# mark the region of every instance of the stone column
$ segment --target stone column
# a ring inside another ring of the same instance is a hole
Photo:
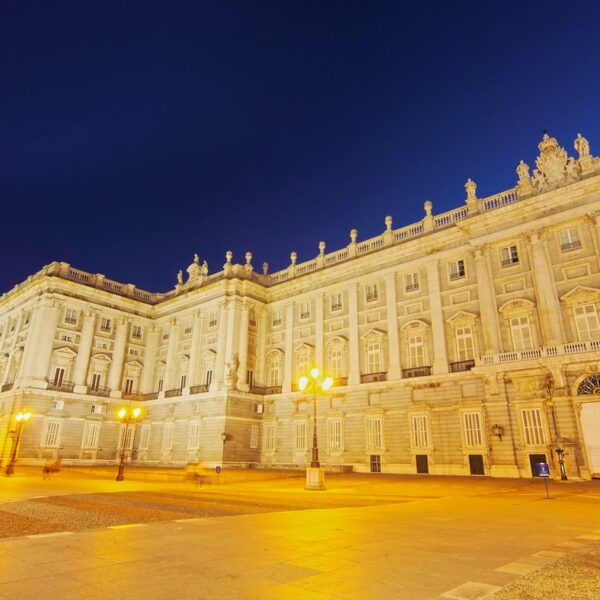
[[[325,372],[326,368],[324,357],[324,308],[325,294],[318,294],[315,299],[315,366],[318,367],[321,372]]]
[[[533,232],[530,236],[532,259],[532,271],[535,284],[536,296],[541,327],[544,340],[544,345],[551,346],[562,344],[564,339],[562,317],[554,279],[539,232]]]
[[[238,354],[239,358],[238,377],[238,389],[245,391],[249,391],[249,386],[247,380],[248,350],[249,307],[248,303],[244,302],[241,313],[240,321]]]
[[[359,338],[358,303],[358,283],[352,283],[348,289],[348,307],[349,329],[349,362],[348,385],[356,385],[360,383],[360,379]]]
[[[169,321],[169,337],[165,365],[164,391],[175,389],[179,386],[179,382],[175,383],[175,374],[177,346],[179,339],[179,332],[180,326],[176,318],[171,318]]]
[[[77,356],[75,360],[73,378],[75,393],[85,393],[87,389],[86,382],[89,364],[93,342],[97,315],[93,310],[88,310],[82,312],[82,325]]]
[[[193,312],[192,336],[191,343],[189,365],[189,370],[187,378],[187,390],[192,387],[200,384],[199,379],[199,370],[200,362],[202,333],[204,320],[204,313],[199,310]]]
[[[30,324],[20,371],[21,385],[25,387],[47,388],[47,377],[59,315],[59,308],[57,302],[49,298],[43,298],[33,312]]]
[[[433,374],[439,374],[448,373],[449,367],[447,354],[445,332],[441,298],[441,292],[438,265],[438,261],[434,261],[427,264],[427,271],[431,320],[434,353],[433,368]]]
[[[219,323],[216,354],[214,370],[214,377],[210,386],[210,391],[215,391],[223,389],[226,356],[227,316],[227,301],[222,301],[219,306]]]
[[[158,350],[160,334],[160,329],[154,325],[146,328],[146,340],[143,365],[141,380],[141,392],[146,394],[155,392],[154,385],[156,366],[156,361]]]
[[[496,354],[502,351],[499,321],[495,290],[491,275],[487,256],[484,252],[484,247],[478,247],[474,249],[477,286],[480,312],[485,348],[485,354]]]
[[[129,320],[124,318],[120,318],[116,320],[116,331],[114,341],[114,347],[112,355],[112,362],[110,368],[108,379],[108,386],[110,390],[110,397],[118,398],[122,397],[121,386],[121,379],[129,330]]]
[[[396,273],[390,273],[385,277],[386,297],[386,301],[388,328],[389,362],[387,380],[396,380],[401,378],[401,371],[399,341],[397,304],[396,281]]]
[[[294,303],[290,302],[286,307],[285,341],[284,372],[282,391],[285,392],[291,392],[293,371],[293,333],[294,311]]]

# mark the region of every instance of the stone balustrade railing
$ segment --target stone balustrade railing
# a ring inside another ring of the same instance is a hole
[[[591,341],[566,343],[561,345],[536,348],[520,351],[507,352],[483,356],[481,360],[475,362],[477,366],[482,366],[520,361],[535,360],[542,358],[571,354],[582,353],[600,350],[600,340],[593,340]]]

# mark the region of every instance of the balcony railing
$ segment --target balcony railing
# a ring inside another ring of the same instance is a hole
[[[203,384],[201,385],[191,386],[190,389],[190,394],[203,393],[208,392],[209,390],[209,385],[207,384]]]
[[[333,386],[336,387],[345,386],[347,385],[348,377],[336,377],[338,378],[334,378],[334,382]]]
[[[361,383],[366,383],[386,381],[387,379],[387,372],[378,372],[376,373],[361,374]]]
[[[416,367],[412,368],[402,369],[402,378],[410,378],[427,376],[431,375],[432,366],[423,366],[421,367]]]
[[[463,361],[452,362],[449,364],[451,372],[461,372],[470,371],[475,365],[475,360],[465,360]]]
[[[264,395],[278,394],[282,392],[282,386],[270,386],[264,388]]]
[[[165,392],[165,398],[169,398],[181,396],[182,394],[182,388],[175,388],[177,389],[173,389],[167,390]]]
[[[143,395],[143,400],[153,400],[158,398],[158,392],[150,392],[152,393],[147,393]]]
[[[568,354],[573,354],[600,351],[600,340],[590,340],[592,341],[570,342],[556,346],[549,346],[518,351],[507,352],[491,355],[487,355],[483,357],[482,363],[487,365],[531,360]]]
[[[90,387],[88,387],[86,393],[89,395],[105,397],[108,397],[110,393],[110,389],[109,388],[101,387],[94,388]]]
[[[139,402],[145,400],[145,394],[129,392],[123,392],[123,398],[126,399]]]
[[[14,385],[13,383],[7,383],[3,385],[2,385],[0,389],[0,392],[3,392],[8,391],[12,389]]]
[[[575,241],[570,243],[561,244],[561,251],[563,252],[567,252],[579,249],[581,248],[581,242],[579,241]]]
[[[49,382],[47,389],[51,390],[67,392],[73,392],[74,384],[69,382],[63,382],[59,383],[53,382]]]

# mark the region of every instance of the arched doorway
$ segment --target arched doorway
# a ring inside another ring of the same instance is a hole
[[[577,388],[577,396],[592,396],[589,402],[581,398],[581,404],[580,419],[583,438],[588,460],[591,476],[596,478],[600,478],[600,374],[593,374],[584,378],[579,384]]]

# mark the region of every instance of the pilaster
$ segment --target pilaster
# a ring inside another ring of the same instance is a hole
[[[492,281],[488,260],[483,247],[476,247],[474,251],[477,284],[481,319],[485,348],[485,354],[495,354],[501,352],[500,333],[496,296]]]
[[[284,372],[282,391],[287,393],[291,392],[292,384],[293,347],[293,333],[294,311],[295,304],[291,301],[286,307],[285,341]]]
[[[401,371],[399,343],[396,283],[396,273],[390,273],[385,278],[387,319],[388,323],[388,352],[389,360],[388,371],[387,380],[396,380],[401,378]]]
[[[432,331],[434,352],[433,369],[433,374],[439,374],[448,373],[448,363],[445,332],[443,314],[441,300],[441,294],[438,263],[438,260],[427,263],[427,270]]]
[[[238,353],[239,357],[238,380],[238,389],[245,391],[249,391],[249,387],[247,379],[248,351],[249,305],[245,301],[242,306],[240,320]]]
[[[112,359],[108,380],[108,386],[110,389],[110,396],[116,398],[122,397],[121,388],[121,377],[122,373],[129,328],[130,320],[125,318],[116,319],[116,330],[114,342],[114,347]]]
[[[73,380],[75,393],[85,393],[87,389],[86,384],[87,375],[94,336],[97,314],[92,310],[83,311],[82,320],[82,325],[77,356],[75,360]]]
[[[358,283],[352,283],[348,288],[348,308],[349,330],[349,362],[348,385],[356,385],[360,383],[359,339],[358,302]]]

